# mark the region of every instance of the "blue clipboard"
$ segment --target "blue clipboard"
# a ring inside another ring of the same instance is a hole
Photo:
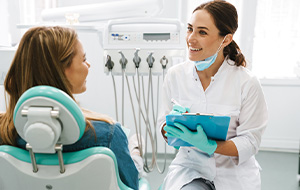
[[[230,117],[228,116],[217,116],[204,114],[202,115],[198,113],[185,113],[187,114],[179,115],[167,115],[166,118],[166,124],[173,127],[175,122],[185,125],[187,127],[192,131],[196,131],[197,125],[200,124],[203,128],[204,131],[208,137],[209,138],[216,140],[226,140],[226,138],[230,121]],[[168,137],[168,144],[171,146],[192,146],[192,145],[180,139],[171,137]]]

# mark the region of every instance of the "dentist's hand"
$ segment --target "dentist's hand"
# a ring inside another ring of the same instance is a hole
[[[174,115],[181,115],[182,113],[186,113],[190,112],[190,109],[188,108],[183,107],[179,105],[175,105],[177,104],[173,105],[173,109],[172,110],[169,114]]]
[[[186,113],[190,112],[190,109],[176,104],[175,105],[174,103],[173,108],[169,114],[172,115],[181,115],[182,113]],[[178,150],[180,147],[178,146],[174,146],[174,148]],[[166,136],[165,134],[167,133],[164,133],[165,137]]]
[[[191,131],[185,126],[179,123],[175,123],[173,124],[177,127],[169,126],[165,126],[164,129],[167,133],[166,132],[165,136],[179,138],[187,142],[210,155],[214,153],[217,147],[217,145],[216,141],[212,140],[207,138],[207,136],[204,131],[201,125],[198,125],[197,127],[197,131],[195,132]]]

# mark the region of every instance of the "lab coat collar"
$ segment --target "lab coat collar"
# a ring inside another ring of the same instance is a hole
[[[222,72],[227,70],[228,69],[232,66],[234,66],[234,61],[230,60],[227,55],[224,60],[222,64],[215,75],[213,76],[214,78],[215,79],[219,77]],[[199,78],[197,74],[196,68],[193,63],[192,61],[188,61],[188,72],[192,71],[193,72],[190,76],[194,78],[192,79],[199,79]]]
[[[222,64],[215,75],[214,76],[213,75],[214,79],[218,78],[221,74],[222,73],[229,69],[230,66],[234,65],[234,62],[227,57],[226,57],[223,62]]]

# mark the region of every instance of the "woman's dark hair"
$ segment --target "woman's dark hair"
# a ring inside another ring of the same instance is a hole
[[[221,36],[225,36],[228,34],[234,34],[236,31],[238,27],[238,17],[236,9],[233,5],[225,1],[221,0],[214,0],[216,1],[211,1],[203,4],[197,7],[193,12],[193,13],[198,10],[205,10],[213,17],[215,24],[219,31],[219,35]],[[239,47],[233,39],[232,41],[229,45],[225,47],[223,51],[224,57],[228,56],[230,59],[234,61],[236,66],[246,66],[246,60]]]

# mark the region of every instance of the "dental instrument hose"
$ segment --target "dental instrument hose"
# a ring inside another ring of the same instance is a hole
[[[105,67],[107,67],[108,70],[112,77],[113,85],[114,93],[115,101],[115,105],[116,119],[118,122],[118,111],[117,100],[117,96],[116,89],[115,80],[113,75],[112,70],[114,67],[114,63],[111,59],[111,57],[112,56],[108,55],[107,56]]]
[[[122,126],[124,126],[124,73],[125,73],[123,68],[122,71]]]
[[[118,121],[118,111],[117,100],[117,96],[116,89],[115,80],[113,75],[111,71],[111,74],[113,83],[114,93],[115,101],[115,105],[116,117],[116,121]]]
[[[147,134],[149,134],[152,150],[155,148],[155,144],[152,133],[150,124],[148,115],[146,114],[148,113],[144,114],[143,113],[141,106],[141,103],[139,105],[139,107],[141,111],[140,113],[143,118],[143,119],[145,123],[146,128],[145,141],[145,152],[147,152],[147,148],[148,136]],[[151,172],[153,170],[155,162],[155,159],[153,159],[153,153],[152,156],[152,162],[150,168],[148,165],[147,160],[148,162],[147,155],[146,153],[144,157],[145,158],[144,169],[147,173]],[[139,98],[136,91],[135,82],[134,83],[133,81],[136,97],[139,103],[140,101],[141,102],[141,95]],[[145,95],[144,97],[144,101],[145,111],[147,110],[145,103]],[[142,87],[143,85],[143,76],[141,76],[142,78]],[[153,152],[154,154],[155,150],[151,152]],[[138,72],[138,77],[139,77],[139,73]],[[139,82],[139,78],[138,79],[138,84]],[[143,93],[144,95],[144,91],[143,89]],[[139,92],[140,95],[140,90]],[[134,81],[134,77],[133,80]],[[140,86],[140,84],[138,85]],[[140,89],[140,87],[138,88]]]
[[[157,168],[159,173],[163,173],[165,171],[166,165],[166,143],[164,143],[164,162],[163,169],[160,169],[157,163],[157,137],[155,137],[153,138],[152,132],[149,120],[149,117],[147,120],[145,117],[146,113],[144,116],[141,106],[140,86],[140,78],[142,78],[142,86],[143,92],[144,106],[145,110],[147,110],[146,99],[145,92],[143,76],[140,77],[138,68],[137,70],[138,82],[138,92],[135,84],[134,76],[132,77],[136,98],[139,103],[139,109],[142,110],[138,113],[142,116],[144,123],[145,123],[148,134],[149,134],[153,152],[152,153],[152,163],[149,167],[147,161],[148,163],[147,154],[145,157],[145,163],[144,170],[149,173],[150,172],[153,170],[155,164]],[[159,80],[160,78],[158,77],[157,97],[159,97]],[[158,98],[157,105],[157,110],[158,110],[158,106],[159,100]],[[151,100],[153,101],[153,92]],[[145,144],[146,148],[147,146],[147,140]],[[148,92],[150,92],[150,88],[148,88]],[[156,129],[154,135],[157,136],[156,133]],[[157,111],[156,115],[158,115],[158,111]],[[147,138],[147,134],[145,135],[146,137],[144,138]],[[151,75],[152,77],[152,72]],[[150,80],[152,79],[151,77]],[[153,103],[152,106],[154,105]]]

